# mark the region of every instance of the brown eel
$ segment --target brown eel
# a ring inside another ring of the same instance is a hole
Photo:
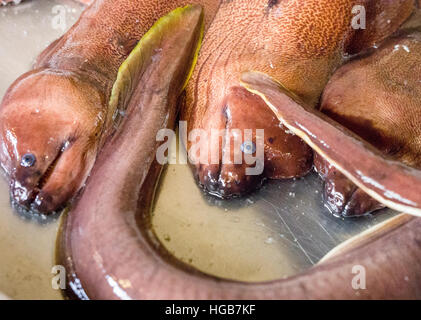
[[[265,74],[256,72],[243,73],[242,80],[242,85],[252,92],[261,96],[280,121],[293,132],[299,136],[320,155],[366,193],[389,208],[415,215],[421,216],[421,171],[406,165],[400,161],[387,156],[356,134],[319,111],[307,105],[282,85]]]
[[[335,249],[321,263],[301,274],[284,280],[262,283],[248,284],[213,278],[197,271],[177,260],[162,246],[151,228],[151,213],[156,185],[162,168],[153,159],[159,144],[155,141],[156,134],[160,128],[170,127],[174,124],[176,108],[176,97],[180,92],[183,76],[173,77],[172,72],[177,71],[181,73],[185,55],[176,55],[169,49],[151,63],[140,78],[129,102],[127,112],[130,116],[124,118],[119,128],[104,147],[100,155],[84,190],[62,222],[58,244],[58,260],[66,267],[68,279],[67,294],[72,297],[82,299],[333,299],[421,299],[421,219],[406,215],[400,215],[349,241]],[[319,114],[312,108],[304,109],[287,95],[279,91],[280,87],[267,76],[259,73],[250,73],[243,76],[243,85],[264,97],[264,101],[281,98],[280,106],[289,112],[307,112],[319,119]],[[367,282],[364,291],[353,288],[354,269],[357,265],[365,269]],[[171,37],[163,37],[163,42],[176,41],[172,49],[181,54],[180,47],[187,43],[178,39],[176,30]],[[367,150],[357,138],[350,137],[332,124],[333,129],[352,141],[345,146],[356,144],[363,153]],[[373,151],[371,155],[383,165],[383,158]],[[397,173],[406,174],[405,170],[398,166]],[[321,114],[326,120],[329,126],[332,120]],[[312,118],[312,123],[319,123]]]
[[[7,91],[0,106],[0,163],[9,179],[11,199],[18,209],[28,209],[34,212],[49,213],[63,207],[83,185],[92,167],[98,152],[112,126],[112,118],[118,112],[109,105],[109,98],[120,66],[141,38],[151,27],[156,20],[173,9],[188,3],[200,3],[206,10],[205,17],[206,25],[209,25],[219,7],[220,0],[174,0],[170,1],[150,0],[119,0],[117,6],[114,0],[97,0],[83,12],[77,23],[63,36],[51,44],[38,58],[32,70],[18,78]]]
[[[173,61],[169,70],[165,54],[153,62],[140,79],[131,99],[127,111],[131,116],[124,119],[119,129],[101,152],[83,193],[62,222],[58,243],[58,262],[66,267],[68,279],[67,293],[71,298],[88,299],[313,299],[421,299],[421,220],[408,215],[400,215],[337,248],[321,263],[300,275],[283,280],[264,283],[248,284],[213,278],[202,273],[177,260],[162,246],[151,228],[151,213],[156,185],[162,168],[154,160],[154,155],[159,145],[154,139],[158,130],[174,124],[175,99],[182,82],[172,77],[174,64],[183,62],[182,58],[175,60],[172,52],[166,52]],[[364,291],[352,287],[355,266],[365,268],[367,282]],[[267,89],[269,78],[260,74],[254,75],[245,78],[247,85],[260,90],[259,83],[263,82],[263,90]],[[277,85],[273,90],[280,95]]]
[[[150,214],[155,188],[161,169],[153,160],[157,146],[155,138],[157,130],[172,125],[175,119],[176,99],[181,90],[191,57],[195,28],[188,28],[180,34],[175,30],[167,40],[173,44],[164,53],[160,52],[143,72],[132,95],[120,128],[106,144],[88,181],[85,191],[79,198],[63,223],[59,243],[60,261],[67,266],[70,290],[79,298],[106,299],[143,299],[150,298],[173,299],[255,299],[310,298],[314,299],[391,298],[421,298],[420,284],[421,280],[421,220],[405,215],[401,215],[369,233],[342,246],[322,263],[302,274],[285,280],[256,284],[245,284],[214,279],[198,272],[177,261],[162,247],[150,228]],[[356,265],[367,269],[367,287],[364,291],[352,289],[353,269]],[[29,168],[39,161],[30,156],[14,159]],[[97,0],[96,5],[111,12],[116,8],[111,2]],[[107,28],[99,19],[88,19],[90,28],[98,27]],[[361,153],[371,149],[357,146],[361,141],[354,137],[351,142]],[[264,80],[262,91],[274,83],[259,74],[257,80]],[[382,156],[374,150],[368,154],[385,166]],[[113,66],[98,58],[96,68]],[[181,28],[195,21],[193,15],[182,23]],[[17,150],[13,138],[14,131],[9,131],[11,147]],[[397,174],[405,174],[407,169],[401,165],[397,170]],[[49,84],[61,83],[61,77],[50,79]],[[82,39],[75,33],[67,41]],[[301,107],[293,101],[283,106]],[[91,97],[92,91],[86,93],[83,85],[84,98]],[[33,94],[28,101],[36,101],[37,96]],[[86,52],[96,53],[89,46]],[[84,46],[79,46],[77,50],[84,52]],[[290,100],[283,95],[282,103]],[[156,7],[145,12],[157,12]],[[104,53],[97,46],[99,56]],[[91,13],[99,8],[90,7]],[[310,108],[306,111],[313,114],[314,110]],[[25,121],[28,126],[32,125],[31,121]],[[50,48],[53,52],[57,43]],[[106,49],[117,47],[113,44]],[[413,171],[407,173],[412,178]],[[157,20],[155,16],[149,22]],[[191,38],[185,38],[191,32]]]
[[[333,70],[343,59],[343,53],[358,51],[381,40],[395,30],[414,10],[414,0],[322,0],[287,0],[279,1],[255,0],[246,1],[198,0],[145,1],[125,0],[120,1],[96,0],[82,15],[78,22],[62,37],[51,44],[38,58],[33,70],[17,79],[8,90],[0,107],[0,162],[9,179],[11,197],[17,208],[29,209],[35,212],[48,213],[61,208],[80,190],[112,125],[112,118],[116,111],[109,104],[109,99],[119,66],[156,19],[173,9],[188,2],[201,4],[205,9],[206,26],[215,18],[205,42],[196,72],[188,88],[181,118],[188,121],[189,131],[193,128],[209,130],[213,127],[235,129],[265,129],[265,172],[259,175],[247,175],[243,164],[224,164],[221,168],[219,158],[214,165],[198,164],[196,175],[207,190],[217,195],[227,197],[244,193],[259,185],[264,177],[289,178],[305,175],[312,168],[312,150],[297,137],[286,132],[257,96],[252,95],[238,85],[238,79],[242,71],[252,69],[268,72],[287,83],[290,89],[314,104]],[[351,27],[351,20],[355,15],[351,10],[358,4],[365,5],[367,12],[367,30],[356,30]],[[259,110],[251,118],[248,109]]]
[[[408,34],[402,34],[389,40],[372,54],[366,57],[350,63],[339,69],[331,79],[323,94],[321,108],[322,112],[360,136],[383,153],[388,156],[414,168],[421,169],[421,129],[418,125],[421,121],[421,32],[412,31]],[[315,166],[325,182],[325,200],[329,208],[336,214],[346,216],[355,216],[369,213],[384,207],[359,188],[320,156],[315,155]]]
[[[312,151],[298,138],[285,129],[267,108],[261,99],[240,87],[239,80],[241,73],[248,70],[256,70],[266,73],[279,80],[289,89],[310,105],[315,107],[332,72],[346,60],[348,54],[354,54],[381,41],[396,30],[413,13],[415,1],[395,0],[283,0],[275,1],[261,0],[233,1],[223,3],[205,39],[193,79],[187,89],[186,101],[181,113],[181,120],[187,121],[188,132],[192,134],[187,144],[195,176],[206,191],[223,198],[242,195],[259,187],[265,178],[278,179],[300,177],[308,173],[312,166]],[[256,163],[247,163],[238,147],[242,141],[257,146],[256,133],[257,129],[264,129],[263,145],[259,149],[264,149],[264,170],[248,174],[245,169],[255,167]],[[364,6],[366,11],[366,29],[355,29],[352,23],[358,16],[358,5]],[[203,129],[208,139],[200,154],[192,147],[203,139],[192,135],[198,129]],[[212,136],[212,130],[237,130],[220,136]],[[246,129],[251,129],[254,135],[250,138],[242,137]],[[236,146],[233,136],[241,137]],[[234,161],[239,152],[240,161]],[[194,160],[203,156],[200,162]]]

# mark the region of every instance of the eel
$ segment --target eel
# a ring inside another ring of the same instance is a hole
[[[222,198],[238,196],[257,189],[266,178],[279,179],[302,177],[312,169],[312,151],[304,142],[281,125],[259,97],[250,93],[239,85],[239,79],[243,71],[258,70],[278,79],[289,89],[310,105],[315,107],[325,86],[333,71],[352,55],[380,42],[396,30],[413,12],[415,5],[414,1],[399,1],[309,0],[304,1],[288,0],[275,1],[259,0],[244,1],[228,1],[223,3],[205,39],[193,79],[188,86],[185,100],[181,112],[181,120],[186,121],[188,138],[184,138],[194,174],[199,183],[207,192]],[[352,22],[357,16],[358,10],[353,11],[358,4],[366,8],[367,29],[354,29]],[[253,144],[251,150],[256,149],[254,155],[257,159],[247,160],[242,143]],[[256,138],[258,129],[264,129],[264,137]],[[252,136],[246,138],[246,129],[252,130]],[[196,133],[200,128],[203,134],[197,138]],[[197,151],[196,145],[202,145],[202,149]],[[254,173],[246,171],[255,167]],[[259,158],[261,170],[257,168]],[[264,161],[258,151],[264,154]]]
[[[205,42],[199,65],[187,89],[180,118],[188,121],[189,130],[229,125],[233,128],[265,129],[267,142],[265,146],[265,175],[246,175],[244,165],[230,164],[219,166],[219,158],[216,165],[199,164],[195,173],[201,183],[214,194],[226,196],[244,193],[259,185],[264,177],[283,178],[302,176],[312,168],[312,150],[297,137],[280,128],[277,120],[266,109],[262,101],[237,85],[239,75],[244,69],[257,68],[288,80],[291,89],[315,103],[334,66],[342,60],[343,46],[354,52],[382,39],[395,30],[413,12],[414,0],[382,1],[367,0],[301,1],[288,0],[267,2],[262,0],[241,1],[203,0],[140,1],[126,0],[116,3],[110,0],[98,0],[85,10],[77,23],[62,37],[51,44],[38,58],[33,69],[15,81],[6,93],[0,107],[0,163],[9,180],[11,198],[17,209],[43,213],[48,213],[59,210],[81,189],[108,134],[113,127],[113,116],[118,110],[108,103],[119,67],[141,37],[152,25],[155,20],[169,11],[188,2],[199,3],[205,7],[207,27],[215,17]],[[369,19],[366,31],[350,29],[352,7],[357,4],[366,4]],[[252,121],[243,105],[259,108]],[[220,99],[225,100],[221,113]],[[359,41],[352,42],[354,35]]]
[[[129,116],[122,119],[119,129],[109,138],[86,185],[85,192],[79,196],[72,209],[63,222],[59,244],[61,260],[69,270],[69,289],[80,298],[114,299],[144,298],[179,299],[218,298],[234,299],[285,298],[374,298],[421,298],[419,286],[421,253],[419,249],[421,221],[403,214],[360,239],[352,242],[335,253],[321,264],[298,276],[279,281],[257,284],[245,284],[215,279],[200,273],[177,261],[160,245],[150,228],[150,211],[153,204],[154,192],[161,168],[153,159],[157,147],[154,134],[161,128],[171,127],[175,119],[175,107],[176,99],[182,88],[182,74],[188,71],[183,59],[191,60],[191,53],[185,55],[171,54],[165,51],[144,70],[137,86],[133,90],[126,112]],[[366,266],[368,273],[366,290],[356,291],[351,287],[354,265]],[[177,37],[173,32],[169,38],[177,49],[188,41],[185,36],[189,29]],[[20,159],[23,166],[30,167],[39,161],[33,155]],[[93,26],[101,21],[93,19]]]
[[[136,184],[143,189],[138,203],[128,196],[122,184],[117,188],[110,184],[104,184],[114,192],[118,192],[118,196],[114,197],[115,193],[103,195],[105,189],[96,183],[100,177],[110,171],[100,170],[95,174],[89,193],[89,197],[99,197],[98,201],[91,201],[86,194],[80,200],[82,204],[74,210],[64,219],[58,241],[59,258],[56,262],[65,266],[67,278],[66,296],[72,299],[138,300],[151,299],[167,300],[224,299],[230,300],[287,299],[421,299],[421,219],[406,215],[401,215],[336,248],[320,263],[300,274],[286,279],[260,283],[244,283],[216,278],[205,274],[174,258],[159,241],[150,228],[151,221],[150,212],[153,201],[153,188],[159,173],[156,167],[151,167],[147,179],[137,179]],[[354,289],[352,285],[355,275],[355,265],[366,270],[366,287],[362,290]],[[120,200],[131,201],[130,207],[122,206]],[[135,183],[133,179],[127,175],[126,183]],[[109,162],[103,166],[108,169],[114,165]],[[91,213],[86,215],[86,209]]]
[[[241,83],[249,91],[259,95],[266,103],[280,121],[290,130],[299,136],[321,156],[363,191],[379,202],[392,209],[421,217],[421,171],[385,154],[356,134],[330,117],[308,105],[277,81],[265,74],[257,72],[247,72],[242,75]],[[411,98],[402,100],[402,95],[397,94],[397,100],[410,102]],[[407,109],[412,109],[416,115],[418,106],[414,104]],[[387,111],[393,111],[397,103],[390,103],[391,107]],[[412,97],[419,100],[416,92],[412,92]],[[413,132],[399,129],[401,133]],[[402,119],[402,113],[397,117],[398,121]],[[420,76],[416,75],[413,79]]]
[[[171,1],[149,0],[122,0],[117,3],[111,0],[97,0],[83,12],[79,20],[70,30],[44,50],[38,57],[32,70],[18,78],[7,91],[0,106],[0,163],[9,181],[12,203],[19,210],[48,214],[64,207],[82,187],[107,136],[114,128],[113,119],[115,115],[125,113],[115,103],[112,107],[109,101],[119,68],[140,39],[151,27],[157,19],[172,10],[188,3],[199,3],[205,7],[205,25],[209,25],[219,7],[220,0],[175,0]]]
[[[416,169],[421,169],[421,129],[418,125],[421,121],[421,33],[420,29],[405,32],[389,40],[372,54],[352,62],[339,69],[331,79],[322,96],[321,111],[359,136],[386,155]],[[320,156],[315,155],[315,167],[325,181],[324,197],[327,205],[334,214],[345,216],[357,216],[369,213],[385,207],[359,188]]]
[[[162,167],[154,157],[161,143],[155,139],[160,129],[173,127],[177,110],[177,97],[181,91],[192,60],[192,44],[198,37],[198,28],[188,27],[199,21],[192,12],[189,19],[178,19],[175,26],[166,28],[160,35],[160,40],[165,48],[156,59],[141,62],[141,72],[134,70],[129,74],[136,74],[127,109],[128,116],[123,119],[118,129],[107,141],[99,156],[86,185],[84,192],[74,202],[69,212],[62,217],[57,245],[57,263],[65,266],[67,279],[67,297],[82,299],[175,299],[179,300],[202,299],[382,299],[421,299],[421,219],[402,214],[347,242],[330,253],[323,262],[297,276],[282,280],[263,283],[243,283],[214,278],[198,271],[173,257],[160,242],[152,230],[151,215],[155,193]],[[355,277],[355,265],[365,269],[366,281],[365,288],[352,287]],[[131,54],[127,63],[136,66],[135,58]],[[269,78],[265,75],[264,90]],[[142,39],[138,50],[142,50]]]

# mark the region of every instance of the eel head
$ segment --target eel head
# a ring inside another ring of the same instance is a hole
[[[42,213],[47,213],[57,210],[71,198],[82,186],[94,162],[102,120],[102,112],[98,110],[103,103],[103,97],[92,87],[70,74],[54,72],[47,70],[35,70],[22,76],[10,87],[3,100],[0,110],[0,162],[10,182],[11,199],[18,209],[24,209]]]
[[[194,166],[194,173],[200,185],[209,193],[221,198],[228,198],[240,196],[258,188],[266,178],[273,179],[283,179],[301,177],[307,174],[312,166],[312,151],[300,138],[288,132],[286,128],[279,124],[278,119],[269,111],[261,98],[239,86],[232,85],[227,91],[220,104],[216,104],[211,112],[206,113],[202,122],[209,124],[204,129],[208,138],[207,145],[208,156]],[[190,144],[189,153],[190,157],[193,149]],[[191,127],[189,131],[192,133],[195,128]],[[250,110],[254,111],[250,118]]]

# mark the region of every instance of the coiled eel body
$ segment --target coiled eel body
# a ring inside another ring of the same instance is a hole
[[[59,262],[65,265],[68,272],[69,296],[85,299],[309,299],[373,299],[400,298],[415,299],[420,297],[421,262],[420,237],[421,220],[407,215],[401,215],[340,246],[322,262],[304,273],[288,279],[264,283],[248,284],[222,280],[205,275],[173,258],[159,242],[151,229],[151,212],[155,189],[161,169],[154,159],[158,145],[154,139],[158,130],[171,125],[174,120],[176,91],[160,89],[169,73],[164,55],[163,60],[157,59],[141,78],[129,102],[128,113],[115,135],[108,141],[99,157],[83,193],[63,221],[58,244]],[[356,290],[352,288],[353,270],[355,266],[363,266],[367,273],[366,290]],[[250,90],[255,75],[251,74],[251,78],[243,77],[243,84]]]

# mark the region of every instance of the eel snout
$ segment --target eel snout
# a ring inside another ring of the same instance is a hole
[[[362,216],[384,208],[382,204],[372,198],[366,193],[357,187],[338,170],[332,165],[318,154],[314,154],[314,167],[324,181],[324,187],[323,198],[326,206],[334,216],[353,217]]]
[[[331,79],[322,96],[321,111],[365,140],[386,156],[417,169],[421,168],[421,144],[419,138],[421,134],[419,105],[421,101],[420,77],[421,47],[421,31],[406,34],[402,32],[400,36],[391,38],[372,54],[348,64],[338,70]],[[315,167],[325,182],[325,200],[327,205],[334,213],[346,216],[354,216],[369,213],[385,207],[369,196],[348,179],[337,169],[321,157],[315,156]]]
[[[111,0],[98,0],[83,12],[79,20],[60,38],[51,43],[38,57],[34,66],[34,71],[20,78],[9,91],[3,103],[1,123],[3,130],[1,140],[5,143],[1,163],[8,173],[14,202],[28,209],[32,209],[47,213],[63,206],[80,190],[99,150],[108,134],[113,131],[114,126],[124,115],[124,110],[118,109],[132,80],[129,76],[125,79],[116,79],[119,67],[132,68],[122,64],[138,43],[139,39],[146,34],[156,20],[175,8],[185,5],[190,2],[203,4],[205,9],[205,26],[210,24],[219,7],[220,0],[174,0],[170,1],[152,0],[122,0],[118,2]],[[160,54],[166,54],[166,49],[157,47],[149,42],[153,40],[148,36],[145,40],[150,44],[142,47],[143,62],[151,57],[158,58]],[[20,166],[21,160],[27,153],[31,153],[37,159],[30,168]]]
[[[209,155],[195,165],[195,174],[201,186],[211,194],[224,198],[239,196],[258,188],[266,178],[281,179],[300,177],[308,173],[312,166],[312,151],[300,138],[286,131],[286,128],[282,127],[274,115],[267,111],[266,105],[262,99],[239,86],[234,86],[229,89],[216,112],[207,113],[205,121],[209,126],[205,129],[209,140],[207,146]],[[252,118],[250,116],[249,110],[254,110]],[[198,159],[200,154],[192,154]]]
[[[28,73],[17,80],[11,87],[6,94],[0,108],[0,139],[1,143],[0,158],[2,166],[10,180],[10,192],[12,201],[20,208],[42,213],[48,213],[58,209],[71,198],[73,194],[79,190],[94,162],[99,132],[99,126],[102,122],[101,115],[93,111],[102,104],[102,99],[95,89],[70,78],[66,74],[51,72],[47,70],[37,70]],[[80,110],[92,110],[91,114]]]

